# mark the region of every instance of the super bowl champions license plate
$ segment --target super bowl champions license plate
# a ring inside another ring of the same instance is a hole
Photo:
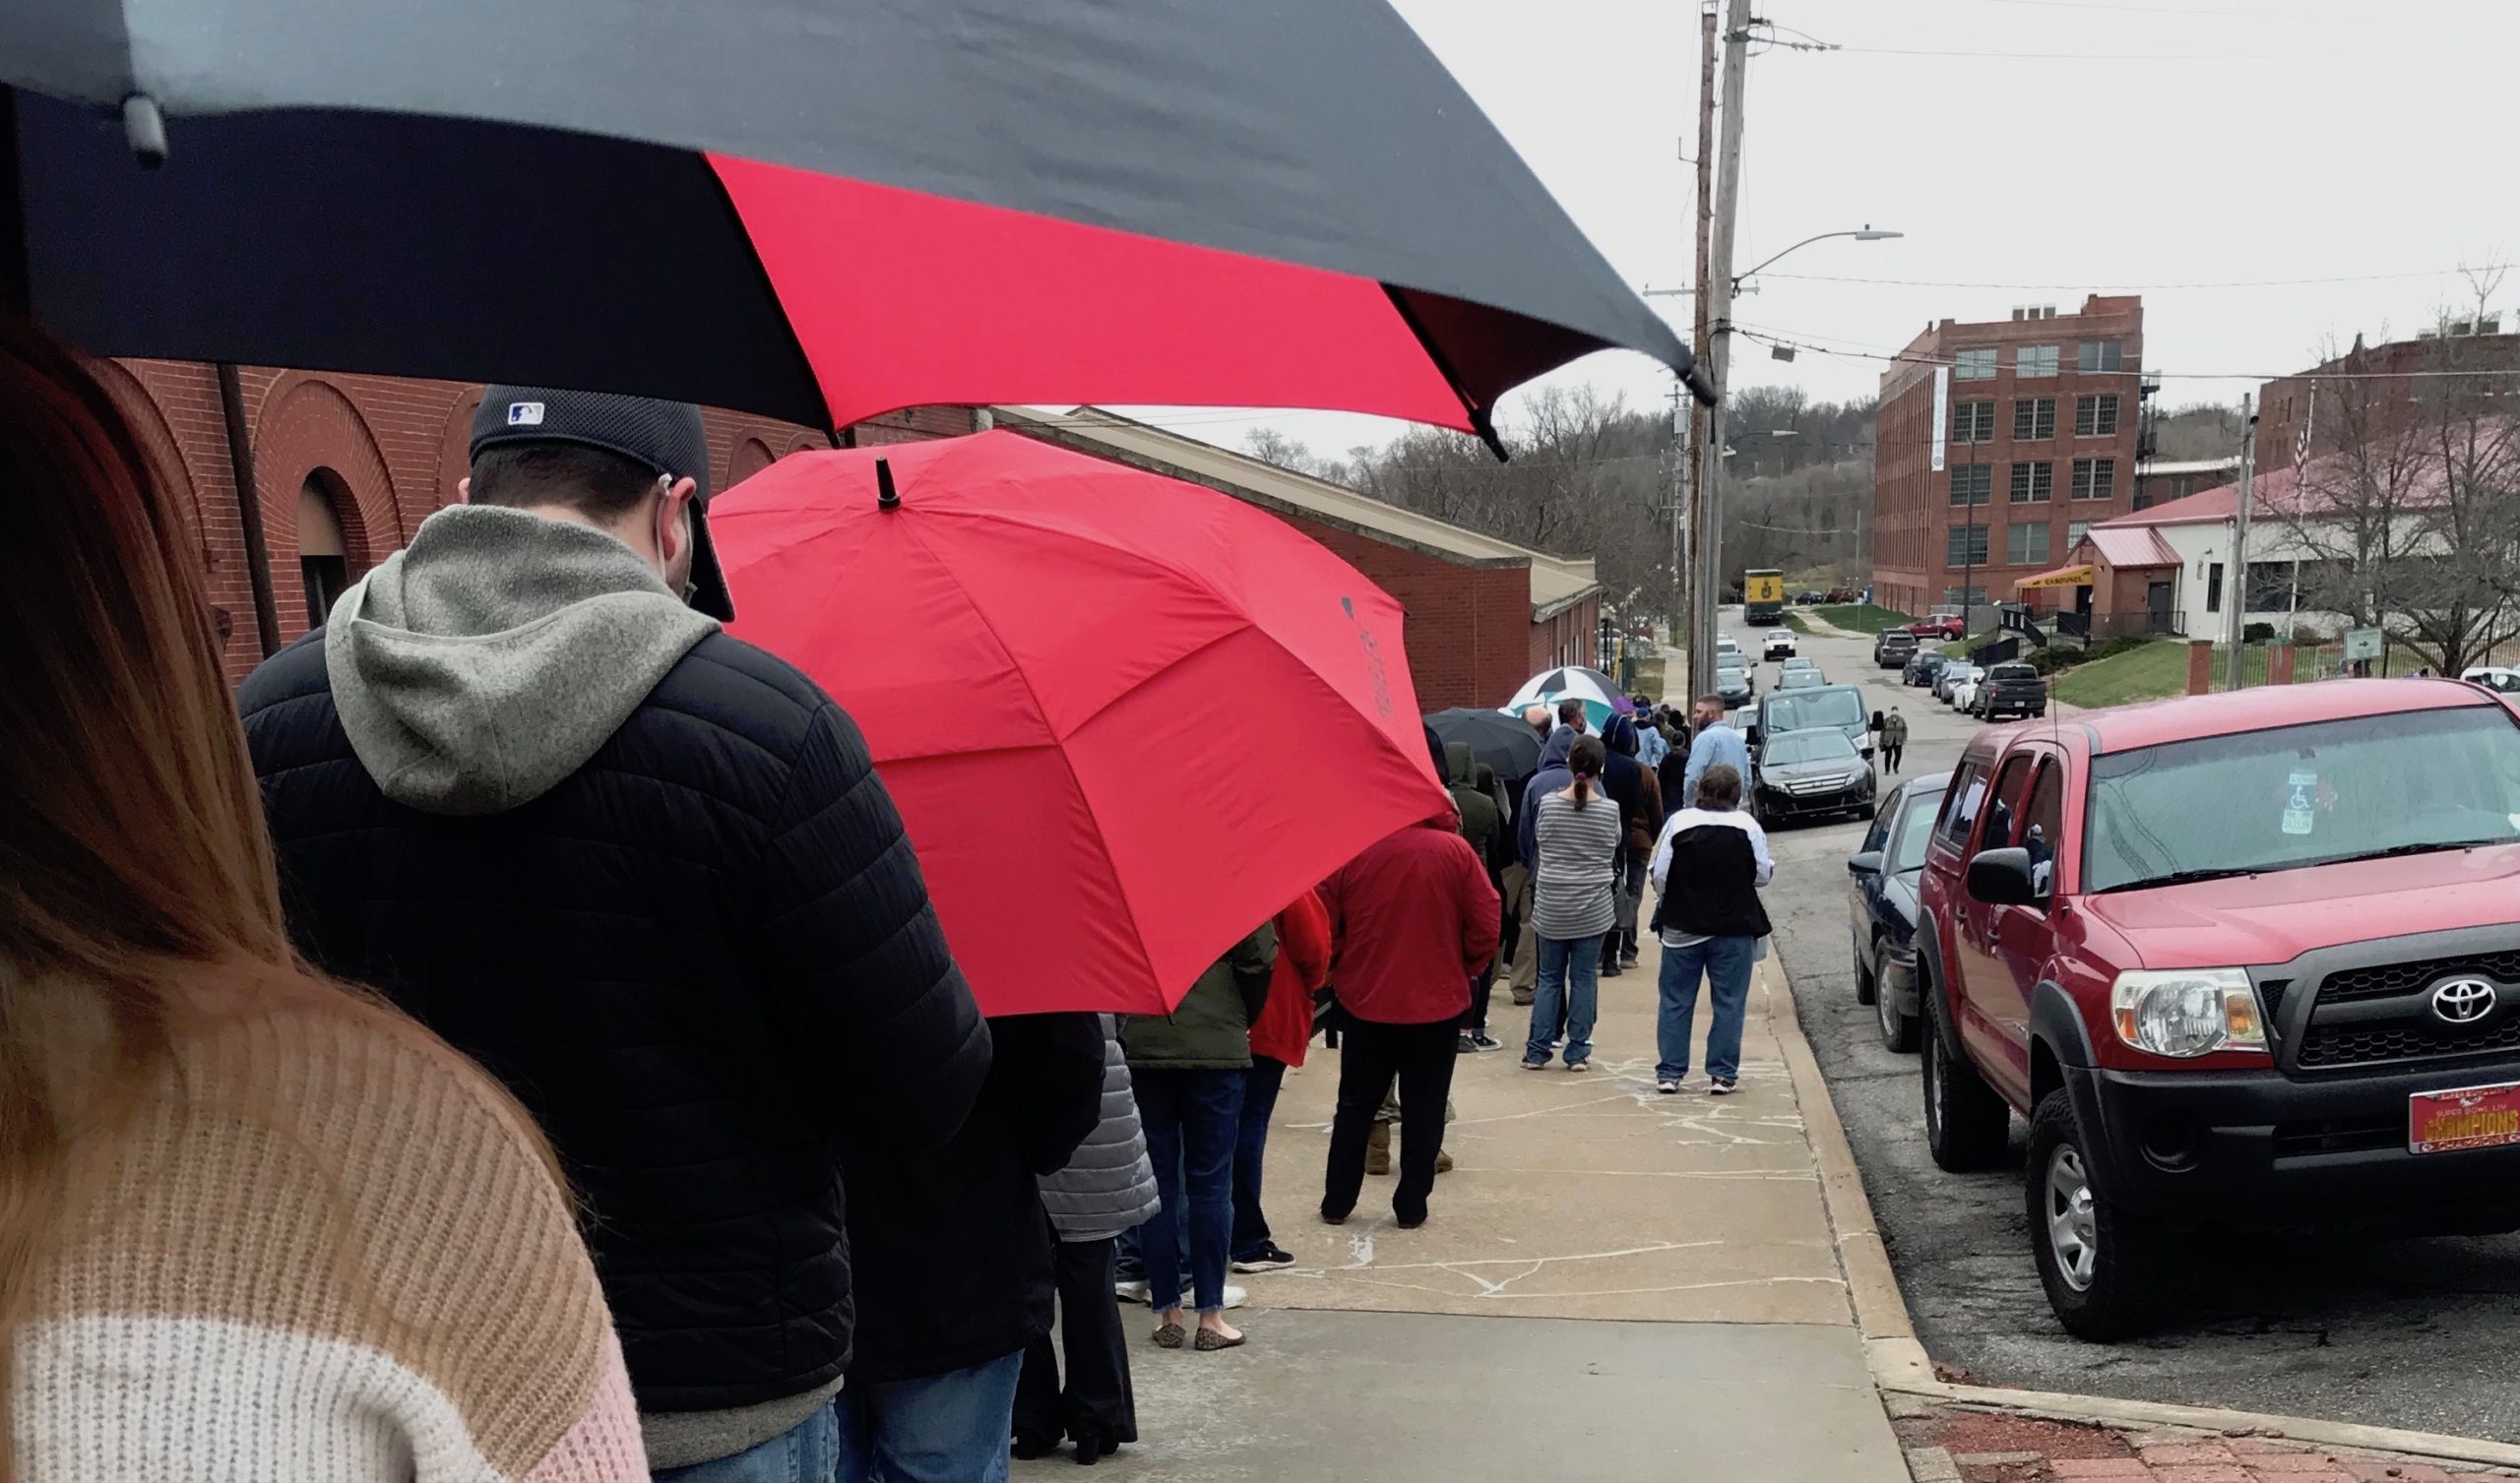
[[[2410,1151],[2420,1154],[2516,1144],[2520,1144],[2520,1082],[2413,1094],[2410,1098]]]

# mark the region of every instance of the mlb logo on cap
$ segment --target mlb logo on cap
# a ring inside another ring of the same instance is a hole
[[[544,403],[540,402],[517,402],[508,404],[506,422],[510,426],[540,425],[544,419]]]

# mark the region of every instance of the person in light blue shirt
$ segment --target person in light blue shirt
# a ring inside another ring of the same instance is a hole
[[[1670,744],[1654,721],[1653,708],[1639,696],[1636,706],[1636,712],[1640,746],[1637,758],[1638,764],[1649,769],[1657,768],[1670,750]]]
[[[1719,696],[1707,695],[1696,698],[1693,710],[1695,728],[1684,778],[1683,797],[1675,803],[1667,799],[1667,808],[1694,807],[1699,782],[1708,768],[1719,764],[1732,767],[1746,783],[1751,773],[1744,737],[1729,725],[1725,706]]]

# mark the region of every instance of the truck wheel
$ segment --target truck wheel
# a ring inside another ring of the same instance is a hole
[[[2010,1109],[1963,1058],[1951,1049],[1938,1022],[1947,1010],[1941,1003],[1939,989],[1920,965],[1919,994],[1926,1020],[1921,1071],[1927,1148],[1937,1166],[1953,1173],[1987,1169],[2001,1160],[2008,1141]]]
[[[1885,1048],[1895,1053],[1910,1053],[1918,1048],[1918,1020],[1897,1008],[1896,997],[1886,987],[1886,976],[1880,966],[1889,950],[1885,943],[1875,946],[1877,955],[1871,976],[1881,1040]]]
[[[1872,1006],[1879,990],[1875,962],[1864,947],[1858,946],[1854,949],[1855,984],[1855,996],[1858,1005]]]
[[[2173,1296],[2167,1286],[2174,1271],[2156,1228],[2115,1208],[2091,1178],[2092,1156],[2067,1094],[2060,1089],[2046,1096],[2032,1119],[2025,1180],[2029,1234],[2035,1262],[2052,1311],[2067,1331],[2086,1341],[2110,1342],[2142,1334],[2159,1326]]]

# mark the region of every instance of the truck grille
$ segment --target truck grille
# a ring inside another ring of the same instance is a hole
[[[2462,958],[2448,958],[2347,969],[2328,975],[2319,993],[2322,1004],[2373,999],[2414,992],[2451,975],[2468,974],[2483,976],[2505,985],[2520,986],[2520,950]]]
[[[2520,1049],[2520,1015],[2506,1015],[2498,1022],[2477,1032],[2438,1034],[2408,1027],[2369,1024],[2310,1025],[2300,1053],[2299,1065],[2305,1069],[2322,1069],[2388,1062],[2470,1056]]]

